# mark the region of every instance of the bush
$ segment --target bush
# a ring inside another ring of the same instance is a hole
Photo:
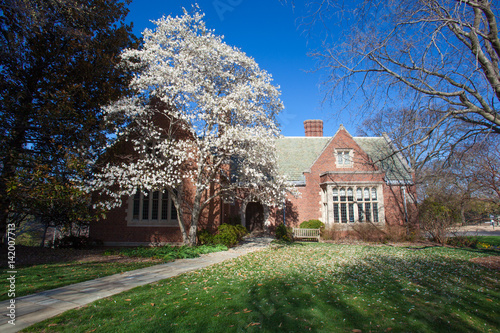
[[[376,226],[370,223],[361,223],[353,225],[351,236],[366,242],[382,242],[384,243],[388,240],[385,238],[386,234]]]
[[[88,237],[80,236],[74,236],[70,235],[72,236],[65,236],[61,238],[56,239],[52,245],[56,248],[68,248],[81,249],[90,246],[92,242],[91,241]]]
[[[451,237],[447,239],[446,244],[449,245],[457,247],[463,247],[474,248],[474,249],[478,248],[479,241],[476,237],[462,236],[454,236],[456,237]]]
[[[341,230],[339,230],[339,226],[335,225],[332,225],[330,226],[324,230],[321,231],[321,238],[324,240],[336,240],[340,238],[341,234]]]
[[[239,225],[235,225],[223,224],[218,227],[218,232],[213,238],[213,244],[222,244],[228,247],[232,247],[238,244],[239,242],[248,232],[245,227]]]
[[[200,230],[197,235],[198,239],[198,245],[205,245],[214,244],[214,235],[211,234],[209,230],[205,229],[201,230]]]
[[[419,221],[422,228],[429,236],[430,240],[443,244],[447,241],[449,230],[460,221],[459,211],[453,206],[451,202],[441,202],[432,198],[426,198],[419,207]]]
[[[315,219],[313,219],[311,220],[305,221],[301,223],[299,227],[302,229],[319,229],[323,230],[325,226],[324,223],[319,220]]]
[[[291,228],[287,227],[282,223],[283,224],[278,225],[275,232],[276,239],[284,241],[289,242],[293,241],[293,232]]]

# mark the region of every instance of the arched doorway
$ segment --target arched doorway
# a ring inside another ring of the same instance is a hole
[[[247,229],[251,232],[257,230],[264,230],[264,208],[262,204],[258,202],[249,202],[246,207],[245,212],[245,222]]]

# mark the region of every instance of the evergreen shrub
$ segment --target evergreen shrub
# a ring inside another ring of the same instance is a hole
[[[276,227],[276,229],[275,233],[276,239],[284,241],[289,242],[293,241],[293,232],[291,228],[287,227],[282,223]]]
[[[239,242],[248,232],[245,227],[239,225],[221,224],[218,228],[217,234],[213,236],[213,244],[222,244],[228,247],[232,247],[238,244]]]
[[[323,230],[325,226],[324,223],[319,220],[315,219],[313,219],[311,220],[305,221],[301,223],[299,227],[302,229],[319,229]]]

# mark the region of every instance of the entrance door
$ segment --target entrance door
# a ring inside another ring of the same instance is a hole
[[[255,230],[263,230],[264,218],[264,210],[262,204],[258,202],[248,202],[245,212],[246,228],[251,232]]]

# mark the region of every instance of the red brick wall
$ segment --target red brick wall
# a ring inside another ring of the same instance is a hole
[[[128,199],[124,197],[122,206],[111,210],[103,220],[92,223],[90,227],[90,238],[97,239],[102,241],[107,245],[112,245],[116,243],[120,243],[124,245],[137,245],[141,244],[146,245],[162,243],[182,243],[182,235],[179,226],[129,226],[127,223]],[[217,226],[221,223],[222,212],[222,205],[220,200],[215,199],[203,210],[198,225],[198,229],[207,229],[215,230]],[[186,197],[183,201],[187,208],[192,204],[194,189],[192,185],[186,181],[185,186]],[[184,217],[185,221],[190,221],[190,211],[187,209]],[[215,191],[214,185],[210,191]],[[189,232],[189,224],[186,231]]]
[[[127,226],[127,200],[124,200],[123,206],[112,210],[108,213],[105,219],[92,223],[90,227],[90,238],[97,239],[102,241],[107,245],[139,245],[139,243],[145,245],[159,243],[173,243],[182,242],[182,237],[179,227],[151,227]]]
[[[368,182],[374,184],[382,184],[382,190],[384,198],[384,203],[385,221],[387,225],[401,225],[404,221],[404,216],[400,188],[398,187],[390,187],[384,183],[384,178],[385,174],[376,168],[376,167],[364,152],[360,148],[347,131],[340,129],[311,167],[310,171],[305,173],[306,186],[299,186],[295,189],[300,193],[300,197],[296,198],[289,194],[286,215],[286,225],[292,227],[297,227],[301,222],[312,219],[322,219],[322,210],[323,204],[321,196],[321,188],[320,184],[327,182],[333,183],[338,182]],[[353,149],[354,153],[353,168],[337,167],[336,163],[335,148],[340,149]],[[271,224],[280,224],[283,220],[282,213],[283,215],[282,207],[278,207],[272,214]]]

